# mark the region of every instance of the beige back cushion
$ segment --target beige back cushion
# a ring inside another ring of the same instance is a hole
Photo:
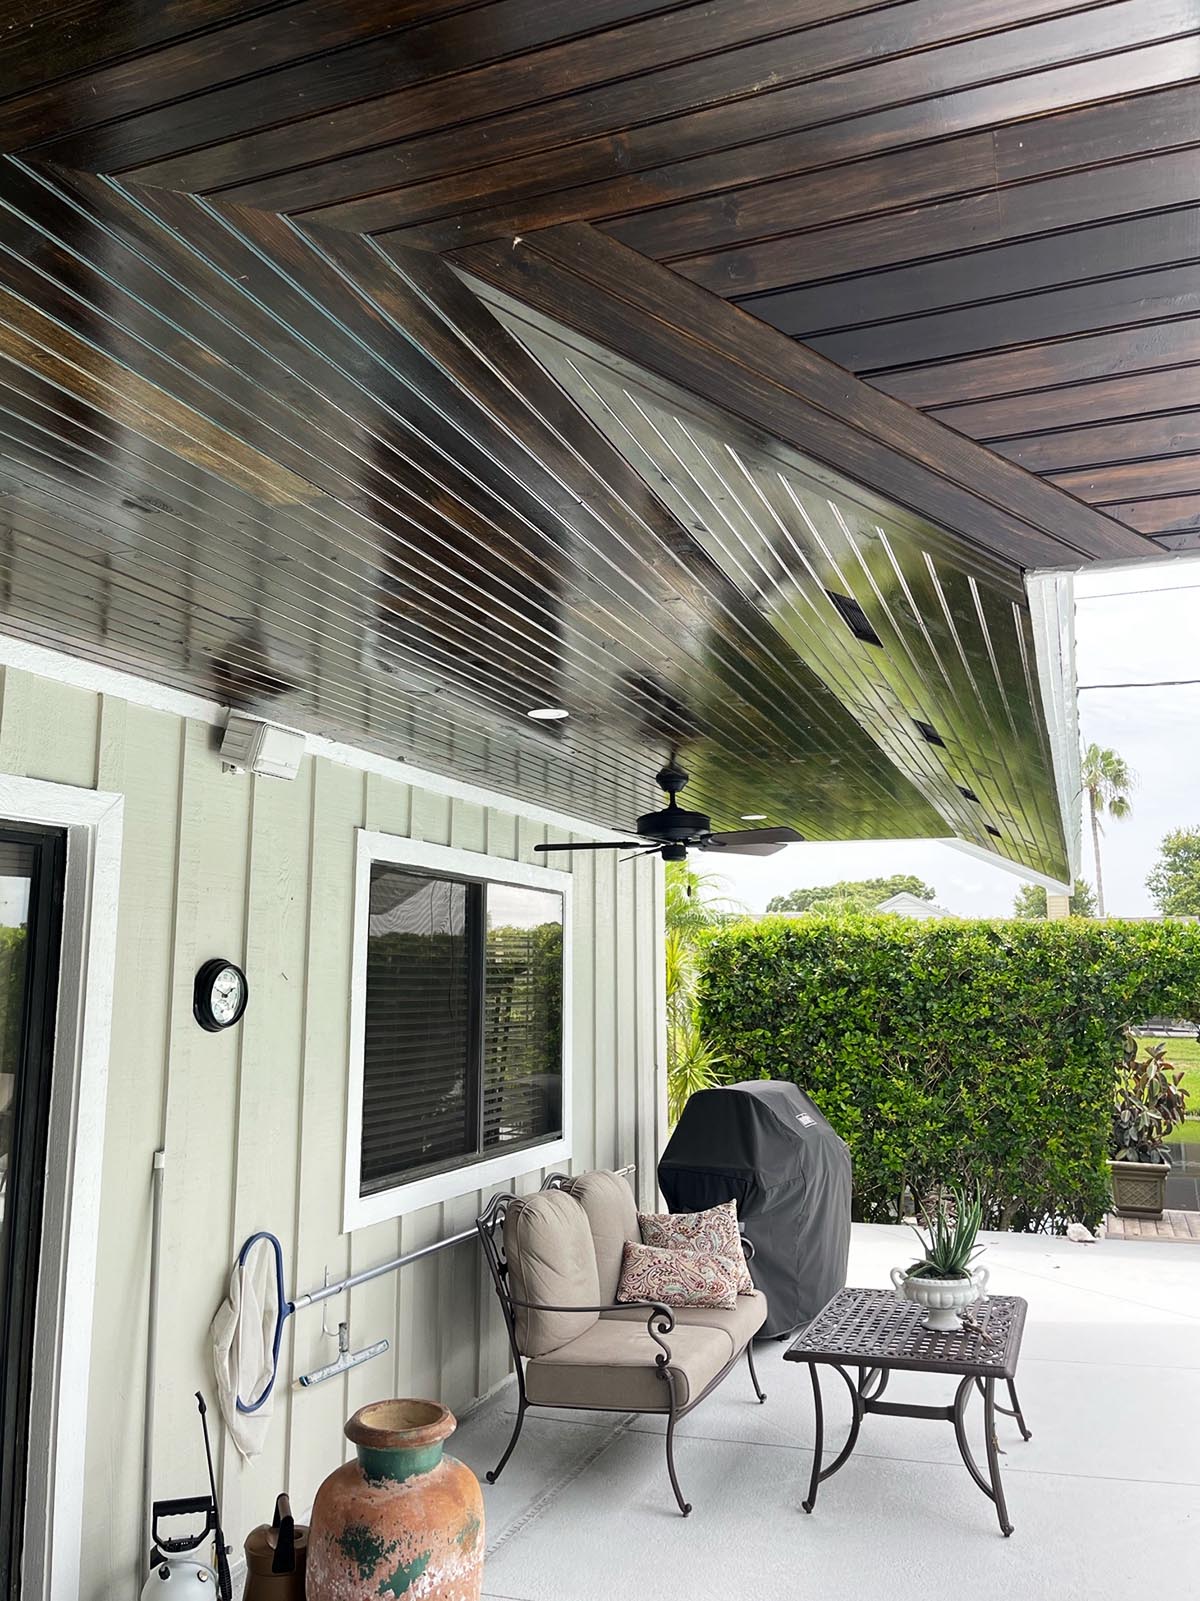
[[[567,1181],[564,1188],[581,1203],[589,1223],[596,1256],[601,1302],[615,1303],[622,1270],[625,1242],[641,1242],[638,1214],[633,1192],[624,1177],[607,1170],[597,1170],[577,1176]]]
[[[557,1306],[596,1306],[601,1303],[595,1251],[586,1213],[578,1200],[563,1191],[550,1190],[510,1203],[504,1222],[504,1245],[512,1294],[515,1299]],[[598,1312],[530,1312],[518,1306],[515,1310],[518,1347],[524,1356],[537,1358],[561,1347],[595,1325]]]

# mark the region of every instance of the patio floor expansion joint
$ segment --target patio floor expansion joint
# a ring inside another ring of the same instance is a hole
[[[632,1420],[636,1414],[624,1414],[600,1442],[584,1454],[571,1469],[556,1480],[487,1546],[485,1553],[485,1565],[510,1540],[523,1532],[531,1525],[614,1444],[616,1440],[628,1432]]]

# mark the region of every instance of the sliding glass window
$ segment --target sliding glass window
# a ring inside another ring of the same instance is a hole
[[[372,1195],[401,1183],[561,1137],[563,1054],[563,896],[522,886],[440,876],[377,861],[371,865],[367,939],[360,1195]]]

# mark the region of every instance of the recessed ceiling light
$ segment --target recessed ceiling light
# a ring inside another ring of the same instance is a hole
[[[741,814],[741,820],[747,822],[754,822],[766,820],[766,814]]]
[[[545,721],[555,721],[566,719],[570,714],[567,709],[556,707],[542,707],[529,710],[526,715],[534,720]]]

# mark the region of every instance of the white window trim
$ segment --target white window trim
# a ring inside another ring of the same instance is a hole
[[[343,1231],[348,1233],[498,1184],[572,1158],[572,878],[569,872],[373,831],[357,830],[349,1051],[349,1084],[344,1175]],[[475,1161],[368,1196],[359,1194],[365,1053],[366,981],[370,871],[374,862],[385,862],[461,879],[524,886],[561,894],[563,910],[563,987],[562,1136],[522,1149]]]
[[[82,1593],[81,1548],[85,1494],[83,1424],[87,1417],[98,1241],[124,806],[123,796],[0,774],[0,818],[64,828],[68,835],[45,1191],[35,1316],[32,1410],[36,1430],[49,1420],[44,1449],[29,1452],[22,1576],[23,1593],[56,1601],[74,1601]]]

